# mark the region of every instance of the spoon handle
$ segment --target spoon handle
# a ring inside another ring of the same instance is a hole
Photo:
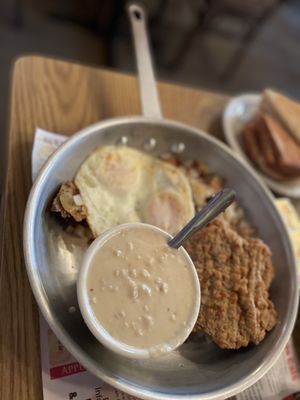
[[[208,202],[188,223],[181,231],[168,242],[169,246],[177,249],[191,236],[197,231],[205,226],[210,222],[222,212],[234,201],[236,195],[233,189],[225,188],[208,201]]]

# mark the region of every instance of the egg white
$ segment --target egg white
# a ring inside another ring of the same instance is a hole
[[[146,222],[160,227],[173,234],[179,231],[193,216],[195,212],[190,185],[183,172],[178,168],[166,162],[129,147],[128,146],[98,146],[87,158],[80,167],[75,178],[75,183],[80,191],[82,199],[88,210],[87,220],[94,236],[96,237],[106,230],[119,224],[130,222]]]

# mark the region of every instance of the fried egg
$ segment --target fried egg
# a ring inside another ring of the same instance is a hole
[[[177,167],[130,147],[109,145],[97,147],[86,159],[79,168],[75,178],[75,183],[79,190],[84,204],[87,209],[87,221],[94,236],[96,237],[106,230],[116,225],[131,222],[143,222],[158,226],[172,234],[176,233],[193,217],[195,212],[190,185],[183,172]]]

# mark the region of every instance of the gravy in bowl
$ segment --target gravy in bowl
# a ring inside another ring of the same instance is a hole
[[[192,330],[199,311],[200,303],[200,290],[199,283],[193,263],[186,252],[182,247],[177,250],[168,246],[167,242],[169,235],[160,229],[149,225],[139,223],[137,224],[127,224],[115,228],[111,234],[105,234],[91,246],[82,268],[86,271],[83,288],[80,284],[79,299],[84,291],[87,302],[82,306],[83,301],[79,301],[84,318],[91,330],[98,339],[103,343],[103,338],[98,334],[102,329],[117,342],[122,343],[133,348],[149,350],[151,356],[166,353],[179,346],[188,336]]]

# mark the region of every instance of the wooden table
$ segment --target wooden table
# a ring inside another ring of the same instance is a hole
[[[5,192],[2,198],[0,214],[2,231],[1,240],[0,291],[1,296],[0,309],[0,399],[27,400],[42,400],[42,391],[40,373],[40,361],[38,311],[27,279],[22,251],[22,226],[25,204],[31,185],[31,154],[33,137],[36,127],[63,134],[70,135],[87,125],[110,117],[136,114],[140,114],[140,108],[136,78],[127,75],[101,69],[97,69],[41,57],[23,57],[16,61],[13,69],[11,93],[10,121],[7,152],[8,156]],[[227,98],[221,95],[165,83],[160,83],[159,89],[164,117],[184,122],[220,136],[219,118]]]

